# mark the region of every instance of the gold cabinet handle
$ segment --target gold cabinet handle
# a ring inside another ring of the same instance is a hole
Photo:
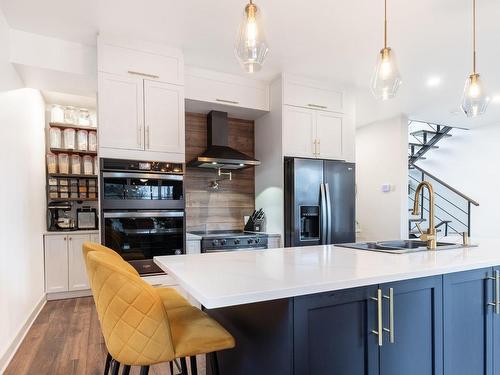
[[[389,302],[389,328],[384,328],[384,331],[389,333],[390,343],[394,344],[395,340],[394,325],[394,292],[393,288],[389,288],[389,295],[384,295],[383,298],[388,300]]]
[[[327,109],[328,107],[326,106],[314,104],[307,104],[308,107],[316,108],[321,109]]]
[[[315,138],[313,141],[313,155],[316,156],[317,156],[317,141]]]
[[[218,102],[232,104],[239,104],[239,102],[237,101],[228,100],[216,98],[215,100]]]
[[[149,149],[150,147],[150,130],[149,126],[146,126],[146,149]]]
[[[493,277],[489,276],[487,279],[489,280],[493,280],[495,284],[495,300],[492,302],[488,302],[487,305],[489,306],[493,306],[497,315],[500,315],[500,270],[496,270],[495,272],[495,276]]]
[[[141,147],[142,147],[142,126],[139,126],[138,129],[138,146]]]
[[[382,300],[383,298],[381,289],[377,289],[377,297],[370,297],[371,300],[377,302],[377,330],[371,330],[371,333],[377,335],[378,337],[378,346],[383,346],[383,329],[382,308]]]
[[[321,148],[320,143],[320,139],[317,140],[317,145],[318,149],[317,154],[319,157],[321,154],[321,150],[320,146]]]
[[[149,74],[136,71],[130,71],[129,69],[128,73],[132,75],[136,75],[145,77],[150,78],[157,79],[161,78],[157,75]]]

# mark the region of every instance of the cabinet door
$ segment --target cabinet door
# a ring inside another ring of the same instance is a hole
[[[90,235],[90,241],[96,243],[100,244],[101,242],[100,235],[99,233],[95,233]]]
[[[98,93],[99,127],[99,146],[107,148],[138,150],[144,149],[144,142],[143,125],[144,121],[143,102],[143,80],[136,78],[103,73],[99,73],[98,80],[99,91]]]
[[[341,117],[326,112],[316,111],[316,127],[317,149],[317,156],[323,159],[343,159],[342,145],[343,131],[343,121]]]
[[[320,83],[314,82],[299,81],[292,78],[286,78],[284,84],[284,104],[322,110],[328,111],[339,112],[343,112],[343,92],[329,88],[324,86]]]
[[[496,310],[493,315],[493,335],[492,333],[493,339],[493,352],[492,356],[493,360],[493,375],[500,375],[500,314],[496,314]],[[500,300],[499,296],[500,292],[500,289],[495,280],[493,292],[492,300],[496,302],[496,301]],[[500,272],[500,267],[496,267],[494,270],[494,277],[496,277],[496,272]]]
[[[306,109],[284,106],[283,121],[283,147],[285,156],[308,157],[315,157],[315,115],[314,111]]]
[[[45,235],[45,276],[46,292],[49,293],[64,292],[68,291],[68,257],[67,244],[68,240],[66,235]]]
[[[72,291],[89,289],[89,286],[87,274],[82,252],[82,246],[84,242],[91,240],[89,235],[81,234],[83,235],[68,235],[68,260],[69,290]]]
[[[444,375],[492,375],[492,360],[491,356],[492,340],[492,328],[493,310],[486,304],[492,300],[492,283],[486,279],[492,275],[491,268],[444,275]]]
[[[294,375],[373,375],[378,373],[378,354],[377,337],[370,333],[376,326],[377,317],[376,304],[369,298],[376,295],[377,287],[366,287],[294,298]]]
[[[394,342],[391,343],[389,332],[385,332],[383,346],[380,347],[380,374],[387,375],[441,375],[443,367],[442,330],[442,276],[419,279],[385,284],[380,287],[384,296],[390,297],[390,288],[393,288],[393,300],[384,297],[383,310],[384,329],[391,329],[391,317],[390,310],[392,302],[393,310],[393,328]]]
[[[145,140],[146,144],[146,150],[158,152],[184,153],[185,135],[184,123],[185,123],[183,87],[146,80],[144,84],[145,86],[145,112],[146,136]]]

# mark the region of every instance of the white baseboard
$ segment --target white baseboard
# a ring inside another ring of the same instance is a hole
[[[91,296],[92,294],[90,289],[85,289],[87,290],[73,291],[64,292],[52,293],[48,293],[46,297],[48,301],[66,299],[84,297]]]
[[[9,346],[6,351],[0,358],[0,374],[3,374],[7,367],[10,362],[11,361],[32,325],[42,309],[44,307],[47,300],[45,294],[41,299],[35,306],[33,310],[19,331],[12,342]]]

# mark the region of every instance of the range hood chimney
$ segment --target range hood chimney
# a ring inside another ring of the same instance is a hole
[[[228,118],[226,112],[215,111],[211,111],[208,115],[207,149],[200,155],[188,163],[188,166],[193,166],[202,168],[235,170],[260,165],[260,161],[256,160],[251,157],[228,146]]]

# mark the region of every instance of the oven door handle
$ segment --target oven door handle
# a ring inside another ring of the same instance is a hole
[[[142,173],[120,172],[103,172],[103,178],[126,178],[145,179],[160,180],[164,180],[183,181],[183,175],[164,174]]]
[[[157,217],[184,217],[184,211],[129,211],[131,212],[125,211],[121,211],[119,212],[104,212],[103,214],[104,218],[136,218]]]

